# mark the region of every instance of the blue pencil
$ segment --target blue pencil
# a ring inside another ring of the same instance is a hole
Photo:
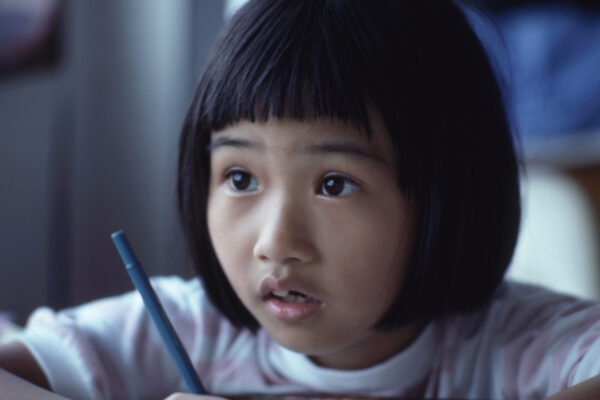
[[[179,371],[190,392],[196,394],[205,394],[206,392],[199,378],[196,373],[188,356],[181,342],[164,311],[155,292],[151,286],[148,277],[136,257],[130,245],[123,230],[113,233],[111,236],[126,267],[128,273],[133,283],[138,291],[141,295],[147,310],[151,316]]]

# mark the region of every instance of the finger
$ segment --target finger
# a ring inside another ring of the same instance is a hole
[[[173,393],[168,397],[164,400],[228,400],[225,398],[216,396],[204,395],[197,395],[186,393]]]

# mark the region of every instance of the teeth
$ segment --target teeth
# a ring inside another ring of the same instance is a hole
[[[284,302],[285,301],[293,303],[302,303],[306,302],[306,297],[303,295],[298,294],[298,295],[289,294],[289,295],[284,298]]]
[[[304,295],[297,293],[295,294],[290,292],[286,290],[275,290],[271,292],[273,295],[282,299],[283,301],[291,303],[304,303],[307,301],[307,297]]]

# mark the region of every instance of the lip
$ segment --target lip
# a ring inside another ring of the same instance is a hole
[[[275,297],[270,297],[266,299],[267,308],[274,317],[285,322],[297,322],[305,320],[314,315],[321,307],[321,302],[317,300],[312,300],[301,303],[289,303]]]
[[[297,322],[305,320],[314,315],[322,307],[322,302],[310,293],[303,284],[289,278],[278,278],[270,274],[262,280],[260,286],[260,293],[261,297],[266,304],[268,311],[276,318],[285,322]],[[275,290],[284,291],[293,291],[301,293],[307,296],[307,300],[303,303],[287,302],[270,294]]]

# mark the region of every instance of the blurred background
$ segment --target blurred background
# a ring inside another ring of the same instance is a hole
[[[43,304],[61,308],[132,289],[109,235],[124,228],[149,274],[192,274],[177,219],[175,187],[178,135],[206,56],[225,20],[241,1],[201,0],[0,0],[0,311],[20,324],[35,307]],[[519,149],[523,164],[525,220],[511,276],[527,281],[540,282],[583,297],[600,298],[600,262],[598,226],[600,211],[600,5],[593,1],[481,1],[468,1],[483,10],[486,17],[472,13],[472,21],[489,50],[504,81],[513,124],[520,135]]]

